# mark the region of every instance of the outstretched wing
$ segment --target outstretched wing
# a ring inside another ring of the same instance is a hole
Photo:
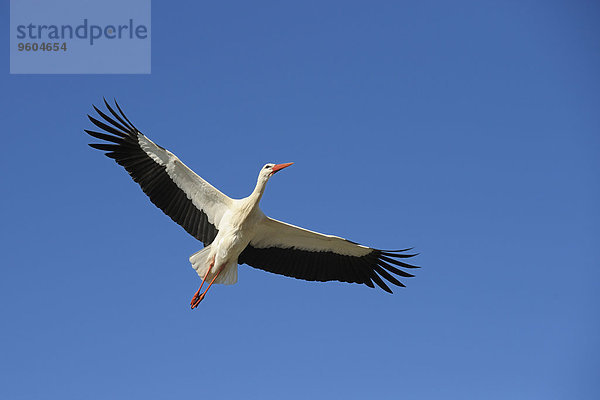
[[[338,281],[363,284],[374,288],[373,282],[387,292],[393,293],[382,278],[398,286],[405,287],[393,274],[404,277],[414,276],[398,268],[419,268],[398,260],[411,257],[416,254],[405,254],[409,249],[390,251],[379,250],[363,246],[336,236],[326,235],[311,231],[266,217],[258,227],[254,238],[240,255],[238,261],[259,269],[274,273],[310,281]]]
[[[233,201],[196,174],[184,164],[172,153],[153,142],[141,133],[129,120],[115,101],[119,114],[104,100],[106,106],[112,117],[104,113],[94,106],[95,111],[103,118],[104,122],[88,115],[91,122],[104,132],[85,130],[89,135],[110,143],[90,144],[95,149],[106,151],[105,155],[111,158],[124,167],[155,205],[193,236],[207,245],[211,243],[217,234],[222,217]]]

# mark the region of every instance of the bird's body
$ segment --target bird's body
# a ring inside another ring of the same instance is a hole
[[[215,257],[215,269],[207,275],[207,279],[213,278],[217,273],[222,272],[222,277],[214,282],[217,283],[233,284],[237,282],[238,257],[247,246],[255,235],[256,229],[262,219],[266,217],[259,208],[257,199],[251,195],[244,199],[234,200],[231,207],[224,215],[220,225],[221,229],[211,244],[201,251],[190,257],[192,264],[200,276],[205,276],[207,265],[196,262],[194,256],[210,248],[208,259]]]
[[[269,218],[261,211],[259,204],[268,181],[275,173],[293,164],[266,164],[260,171],[254,191],[248,197],[241,199],[229,198],[192,171],[172,153],[157,145],[139,131],[127,118],[116,103],[119,114],[104,101],[112,117],[93,107],[104,118],[105,122],[89,117],[94,124],[106,132],[85,131],[92,136],[111,143],[90,144],[96,149],[107,151],[106,155],[124,167],[149,197],[151,201],[193,236],[204,243],[205,247],[190,257],[190,262],[202,279],[202,284],[192,299],[192,308],[196,307],[213,283],[233,284],[237,282],[237,266],[244,263],[263,270],[301,279],[316,281],[337,281],[361,283],[374,288],[373,282],[385,290],[392,293],[382,278],[396,285],[405,286],[390,273],[406,277],[413,276],[396,267],[417,268],[400,260],[414,255],[403,253],[408,249],[391,251],[379,250],[357,244],[336,236],[324,235]],[[199,293],[205,281],[211,282],[205,292]]]

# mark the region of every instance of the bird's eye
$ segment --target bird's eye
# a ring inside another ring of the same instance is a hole
[[[265,168],[266,169],[270,167],[270,165],[265,165],[264,169]]]

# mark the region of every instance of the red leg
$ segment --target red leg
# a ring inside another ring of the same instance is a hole
[[[194,304],[195,302],[197,306],[197,300],[200,295],[200,292],[202,288],[207,277],[214,265],[215,260],[215,256],[213,256],[212,260],[206,273],[202,280],[202,282],[199,288],[193,297],[190,304],[191,304],[192,308],[194,308]]]
[[[195,303],[192,304],[191,308],[193,309],[197,307],[199,303],[203,300],[207,292],[215,281],[217,277],[218,277],[223,268],[221,268],[221,270],[219,270],[209,285],[206,289],[198,298]]]

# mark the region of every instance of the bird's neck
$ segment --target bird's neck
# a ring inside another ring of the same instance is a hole
[[[258,180],[255,188],[251,195],[248,198],[254,206],[257,206],[261,199],[265,189],[267,180],[258,179]]]

